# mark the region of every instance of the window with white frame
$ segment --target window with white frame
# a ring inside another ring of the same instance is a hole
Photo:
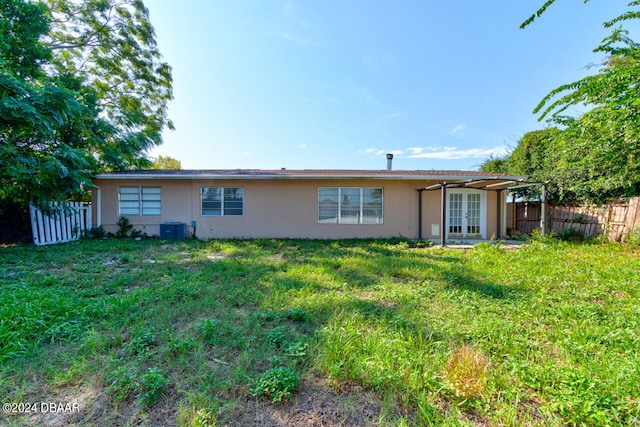
[[[161,215],[161,187],[149,187],[127,186],[119,187],[119,214],[126,216],[157,216]]]
[[[244,189],[241,187],[203,187],[201,193],[201,214],[204,216],[243,216]]]
[[[383,188],[356,188],[352,187],[336,188],[330,188],[322,187],[318,189],[318,222],[322,224],[383,224]]]

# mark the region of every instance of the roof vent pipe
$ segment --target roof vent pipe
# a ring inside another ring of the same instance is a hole
[[[387,155],[386,153],[387,163],[387,169],[388,171],[392,170],[392,163],[393,157],[394,157],[392,153],[388,153]]]

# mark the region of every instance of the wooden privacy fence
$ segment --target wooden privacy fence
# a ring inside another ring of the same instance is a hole
[[[567,228],[572,227],[578,231],[583,237],[588,238],[604,234],[612,241],[619,241],[635,229],[640,228],[640,197],[610,202],[605,205],[563,206],[548,205],[547,216],[549,231],[558,233]],[[530,234],[535,230],[540,228],[541,212],[540,202],[517,202],[508,204],[508,211],[510,215],[510,227],[515,229],[522,233]]]
[[[59,203],[55,202],[50,203],[51,212],[47,214],[31,204],[30,208],[30,213],[34,245],[47,245],[78,240],[88,230],[92,227],[91,220],[91,204],[80,202]]]

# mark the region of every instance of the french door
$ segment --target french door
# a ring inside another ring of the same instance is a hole
[[[447,233],[449,237],[470,238],[485,238],[486,208],[485,193],[481,191],[465,189],[456,190],[452,189],[448,192],[447,203]]]

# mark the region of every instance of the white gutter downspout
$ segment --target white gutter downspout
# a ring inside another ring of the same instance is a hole
[[[102,225],[101,220],[101,191],[100,187],[94,184],[94,186],[96,189],[96,223],[95,227],[99,227]]]

